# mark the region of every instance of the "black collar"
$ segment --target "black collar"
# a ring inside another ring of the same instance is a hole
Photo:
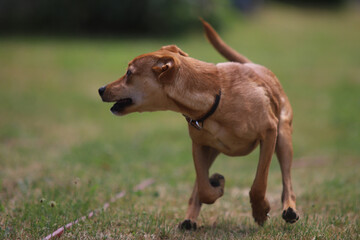
[[[219,90],[219,92],[215,97],[215,101],[211,108],[204,116],[197,120],[194,120],[190,118],[190,117],[183,114],[183,115],[189,124],[194,127],[198,130],[200,130],[203,128],[203,124],[205,120],[211,116],[216,110],[219,104],[221,96],[221,90]]]

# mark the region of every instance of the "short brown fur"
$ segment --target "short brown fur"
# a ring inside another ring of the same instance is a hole
[[[291,134],[293,114],[289,101],[275,75],[265,67],[255,64],[225,44],[211,26],[206,22],[202,20],[208,39],[220,53],[232,62],[215,64],[205,62],[192,58],[175,45],[164,46],[160,50],[137,57],[129,63],[128,73],[116,81],[109,84],[99,92],[104,102],[120,102],[124,99],[131,99],[131,104],[111,109],[115,115],[123,115],[134,112],[168,110],[181,113],[192,119],[198,119],[206,114],[213,105],[215,97],[221,90],[221,99],[216,110],[203,124],[203,128],[199,130],[189,124],[188,130],[192,141],[193,156],[196,173],[196,179],[184,222],[179,227],[186,229],[196,229],[196,220],[199,214],[202,203],[212,204],[224,194],[225,179],[218,173],[209,178],[209,169],[219,153],[223,153],[230,156],[243,156],[248,154],[260,144],[260,157],[254,181],[250,193],[250,199],[254,220],[261,225],[267,220],[270,206],[265,196],[270,163],[273,153],[276,152],[281,168],[283,183],[282,203],[284,220],[291,223],[296,222],[299,218],[296,212],[295,196],[292,188],[290,172],[293,154]]]

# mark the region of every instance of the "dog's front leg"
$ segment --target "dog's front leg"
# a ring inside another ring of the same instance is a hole
[[[199,181],[195,180],[194,188],[192,192],[191,196],[189,200],[189,205],[186,213],[186,217],[184,221],[179,225],[180,229],[191,230],[195,230],[196,228],[196,220],[199,215],[202,203],[200,200],[198,186],[198,182]],[[208,147],[202,147],[203,155],[202,157],[204,158],[203,163],[203,169],[208,172],[212,164],[219,153],[218,151],[212,148]],[[213,175],[210,179],[210,183],[214,186],[219,186],[221,185],[219,179],[220,178],[224,178],[219,174],[213,174]],[[195,154],[194,156],[194,162],[195,160]],[[194,145],[193,148],[194,150]]]
[[[200,202],[207,204],[212,204],[219,198],[223,195],[224,191],[225,180],[223,176],[219,174],[215,174],[209,179],[209,169],[219,152],[211,147],[203,146],[197,144],[193,142],[193,148],[192,146],[193,153],[193,157],[196,173],[196,180],[198,191],[198,197]]]
[[[267,185],[267,180],[268,176],[269,168],[271,161],[275,148],[277,133],[276,127],[275,129],[270,129],[266,132],[264,137],[260,143],[260,154],[259,161],[255,178],[249,194],[250,194],[250,200],[252,208],[252,214],[256,222],[260,225],[264,224],[268,217],[268,213],[270,210],[270,206],[268,201],[265,196]]]
[[[217,198],[221,197],[223,195],[224,189],[225,180],[223,176],[216,173],[212,175],[209,180],[209,169],[219,153],[218,151],[212,148],[203,146],[193,143],[193,155],[195,168],[197,177],[194,186],[192,194],[189,201],[188,209],[186,215],[186,220],[182,222],[179,226],[182,229],[190,230],[192,229],[196,230],[196,220],[200,212],[202,203],[211,204],[215,202]]]
[[[202,203],[200,202],[199,197],[197,183],[195,179],[195,181],[194,187],[192,193],[192,194],[188,202],[188,207],[185,220],[181,223],[180,222],[179,228],[183,230],[196,230],[197,227],[196,220],[200,212]]]

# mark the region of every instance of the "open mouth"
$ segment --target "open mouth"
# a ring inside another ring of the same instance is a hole
[[[133,102],[131,98],[123,98],[125,99],[121,99],[114,104],[111,108],[112,109],[110,109],[112,113],[118,113],[122,111],[127,107],[133,104]]]

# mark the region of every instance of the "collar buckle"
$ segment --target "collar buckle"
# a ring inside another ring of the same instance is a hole
[[[196,128],[197,130],[201,130],[203,127],[203,122],[201,122],[201,126],[202,125],[201,127],[199,121],[190,119],[189,124]]]
[[[197,121],[199,120],[194,120],[189,117],[185,115],[183,115],[188,123],[188,124],[192,126],[198,130],[201,130],[203,127],[203,122]]]

